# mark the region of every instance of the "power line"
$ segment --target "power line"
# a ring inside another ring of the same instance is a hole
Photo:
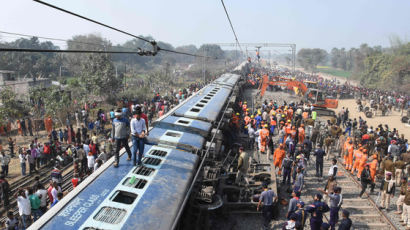
[[[159,48],[159,50],[161,50],[167,52],[173,53],[186,55],[191,56],[197,57],[208,58],[218,59],[217,57],[213,57],[201,55],[192,54],[179,51],[172,50]]]
[[[102,26],[116,31],[130,36],[144,41],[151,44],[153,47],[153,51],[144,51],[146,56],[147,55],[156,56],[157,52],[161,50],[165,52],[169,52],[174,53],[191,56],[198,57],[202,57],[204,56],[182,52],[165,49],[160,48],[155,41],[150,41],[140,36],[135,35],[125,31],[108,25],[89,18],[78,14],[67,10],[39,0],[32,0],[34,1],[52,8],[66,13],[83,19],[97,24]]]
[[[144,41],[149,43],[153,42],[142,37],[138,36],[135,35],[122,30],[108,25],[94,20],[81,15],[75,13],[64,9],[53,5],[42,1],[40,0],[32,0],[34,1],[47,6],[58,10],[72,15],[83,19],[97,24],[108,28],[116,31],[133,37]]]
[[[104,45],[96,43],[84,42],[79,41],[69,40],[58,38],[54,38],[41,36],[24,34],[11,32],[1,31],[0,32],[0,33],[5,34],[14,35],[24,37],[36,37],[42,39],[56,41],[60,41],[68,43],[75,43],[89,45],[94,45],[96,46],[107,47]],[[127,49],[129,48],[121,47],[115,47],[118,48]]]
[[[221,0],[221,2],[223,6],[225,12],[228,20],[230,24],[232,30],[235,37],[236,42],[238,45],[242,53],[243,53],[243,51],[238,39],[232,23],[228,13],[225,5],[223,1],[224,0]]]
[[[52,53],[90,53],[107,54],[111,53],[112,54],[134,54],[143,55],[138,52],[132,51],[107,51],[87,50],[61,50],[41,49],[34,49],[14,48],[0,48],[0,52],[33,52]]]

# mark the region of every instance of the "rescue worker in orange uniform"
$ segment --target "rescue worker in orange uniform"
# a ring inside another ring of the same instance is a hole
[[[297,130],[296,132],[296,127],[294,126],[292,126],[292,128],[290,132],[290,134],[293,140],[296,140]]]
[[[375,184],[375,178],[377,170],[378,163],[377,156],[378,155],[374,154],[372,156],[372,160],[370,164],[370,171],[373,184],[374,182]]]
[[[280,144],[278,148],[275,149],[273,159],[274,165],[276,170],[276,168],[277,168],[281,169],[282,165],[283,158],[285,157],[286,153],[284,146],[284,144]],[[279,174],[280,176],[280,172],[279,170]]]
[[[293,115],[293,109],[289,108],[287,110],[287,119],[290,120],[292,119]]]
[[[305,135],[304,124],[301,124],[299,128],[298,129],[298,143],[301,143],[302,144],[305,138]]]
[[[267,144],[268,145],[269,134],[268,125],[264,125],[264,127],[261,131],[260,133],[261,137],[260,135],[261,141],[261,150],[260,148],[261,153],[265,153],[266,149]]]
[[[350,138],[351,137],[348,137],[341,148],[342,148],[342,153],[344,161],[343,163],[345,167],[345,169],[348,169],[347,164],[348,154],[347,150]]]
[[[348,170],[352,170],[353,166],[353,159],[354,147],[353,142],[350,138],[348,143],[347,144],[347,148],[346,146],[347,155],[346,153],[347,157],[346,168]]]
[[[351,172],[353,175],[355,172],[355,170],[359,168],[359,164],[360,160],[362,157],[362,147],[360,147],[360,148],[354,151],[354,162]]]
[[[359,161],[358,170],[357,178],[360,178],[361,174],[364,169],[365,165],[366,165],[368,156],[367,153],[367,149],[363,149],[362,151],[362,155]]]
[[[250,123],[251,119],[250,117],[246,115],[244,118],[244,121],[246,126]]]

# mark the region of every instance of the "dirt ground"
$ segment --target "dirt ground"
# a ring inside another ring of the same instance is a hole
[[[378,115],[374,117],[370,118],[366,118],[363,112],[358,112],[357,109],[356,103],[354,99],[350,99],[346,100],[339,100],[339,104],[338,108],[334,111],[340,111],[343,107],[348,108],[350,112],[349,113],[350,118],[356,118],[358,119],[360,115],[363,119],[367,121],[368,125],[373,126],[374,128],[380,124],[387,124],[391,129],[395,128],[399,130],[399,134],[404,134],[407,139],[410,138],[410,126],[405,124],[401,122],[401,117],[400,113],[396,111],[392,111],[392,113],[387,116],[382,116]]]

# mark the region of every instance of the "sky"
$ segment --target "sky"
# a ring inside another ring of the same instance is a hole
[[[385,47],[390,45],[389,39],[393,36],[397,36],[406,41],[410,39],[410,0],[246,0],[224,0],[240,42],[255,43],[253,42],[292,43],[296,44],[297,48],[322,48],[328,50],[334,47],[345,48],[357,47],[364,42],[372,46],[379,45]],[[220,0],[63,0],[43,0],[49,3],[77,13],[137,35],[151,35],[157,40],[168,42],[175,46],[193,44],[199,46],[205,43],[231,43],[235,41]],[[61,12],[30,0],[3,0],[1,5],[0,22],[0,31],[12,32],[33,35],[68,39],[75,35],[82,34],[97,33],[108,39],[115,44],[122,43],[132,38],[131,37]],[[14,36],[0,34],[0,40],[14,40]],[[63,46],[61,42],[54,43]]]

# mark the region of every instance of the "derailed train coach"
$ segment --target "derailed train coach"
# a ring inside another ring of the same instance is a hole
[[[221,129],[231,119],[232,107],[239,99],[241,84],[241,76],[234,74],[224,74],[213,82],[197,92],[174,108],[155,122],[149,132],[141,166],[133,166],[122,149],[119,168],[113,168],[113,157],[109,160],[54,206],[28,229],[79,229],[83,230],[100,229],[162,229],[183,228],[179,221],[187,204],[188,197],[198,191],[194,183],[198,175],[198,168],[205,158],[216,158],[227,151],[224,141],[224,135]]]

